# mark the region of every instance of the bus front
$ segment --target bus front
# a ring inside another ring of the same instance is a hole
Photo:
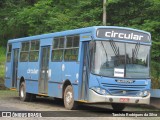
[[[89,88],[88,101],[92,103],[101,102],[105,102],[112,103],[113,109],[118,110],[123,110],[126,103],[143,104],[150,104],[150,87],[151,83],[150,74],[150,57],[151,41],[151,37],[149,33],[142,31],[133,29],[117,27],[109,28],[103,28],[97,28],[95,32],[94,39],[89,43],[90,63],[90,67]]]

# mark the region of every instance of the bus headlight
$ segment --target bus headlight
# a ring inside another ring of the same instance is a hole
[[[141,91],[139,94],[139,96],[143,97],[141,96],[143,96],[143,92]]]
[[[100,93],[101,89],[97,87],[96,90],[96,92]]]
[[[101,92],[104,96],[106,94],[106,90],[102,89]]]
[[[105,95],[109,94],[105,89],[98,87],[92,87],[91,89],[98,93],[98,94]]]
[[[138,94],[138,96],[143,97],[145,97],[149,95],[149,91],[145,90],[146,91],[140,91]]]
[[[149,91],[144,91],[143,94],[143,96],[148,96],[149,95]]]

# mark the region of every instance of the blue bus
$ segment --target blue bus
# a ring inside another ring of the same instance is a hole
[[[52,33],[33,36],[9,40],[7,47],[7,55],[5,81],[5,86],[10,89],[19,91],[20,100],[25,101],[31,101],[37,96],[45,96],[63,99],[65,108],[68,109],[75,109],[78,103],[110,103],[114,110],[123,110],[127,104],[150,104],[150,89],[151,85],[150,72],[150,60],[151,38],[150,33],[140,30],[123,27],[111,26],[92,26],[94,27],[89,27]]]

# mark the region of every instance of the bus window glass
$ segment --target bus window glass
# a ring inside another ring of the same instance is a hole
[[[27,42],[23,42],[21,46],[20,60],[20,62],[27,62],[29,58],[29,49],[30,45],[29,44],[31,43]]]
[[[52,50],[52,61],[62,61],[63,55],[63,50],[61,49],[57,50]]]
[[[27,62],[28,60],[28,52],[21,52],[20,55],[20,61],[23,62]]]
[[[54,40],[53,45],[54,43],[53,48],[58,48],[58,46],[59,38],[54,38]]]
[[[8,45],[7,54],[7,62],[10,62],[11,58],[12,45]]]
[[[32,62],[37,62],[39,57],[39,50],[40,42],[37,40],[33,41],[31,41],[31,47],[29,57],[29,61]]]
[[[26,42],[22,43],[22,46],[21,51],[29,51],[29,42]]]
[[[80,39],[78,35],[74,35],[76,36],[68,36],[67,39],[67,43],[66,48],[64,54],[64,60],[67,61],[77,61],[78,57],[79,47],[79,39]]]
[[[127,61],[126,66],[126,77],[135,77],[135,76],[140,78],[145,77],[149,77],[149,67],[148,63],[150,48],[150,46],[148,46],[137,44],[132,44],[126,43],[126,59],[127,57],[126,63]]]
[[[39,50],[39,48],[40,44],[39,41],[31,41],[31,50]]]
[[[95,49],[93,55],[93,61],[94,59],[92,66],[92,71],[96,74],[98,74],[104,76],[113,76],[114,74],[114,68],[124,69],[125,56],[124,43],[120,43],[111,41],[112,42],[102,41],[96,41]]]
[[[73,47],[79,47],[79,36],[74,36],[73,45]]]
[[[141,45],[139,44],[123,43],[111,41],[97,41],[96,40],[94,49],[95,50],[91,49],[92,55],[91,53],[92,56],[91,61],[92,59],[91,66],[92,66],[91,69],[92,73],[97,74],[103,76],[107,76],[114,77],[115,70],[118,69],[124,70],[123,75],[119,73],[121,76],[129,78],[148,78],[149,76],[149,69],[148,62],[149,56],[150,46]]]
[[[7,62],[10,62],[11,58],[11,53],[7,53]]]
[[[8,45],[8,52],[11,52],[12,50],[12,45]]]
[[[62,61],[63,59],[63,54],[64,46],[65,38],[63,37],[56,37],[58,38],[54,38],[53,47],[51,60],[52,62],[57,61]]]
[[[59,48],[64,48],[64,37],[63,37],[59,39]]]
[[[30,62],[37,62],[38,60],[39,55],[39,51],[33,51],[31,52],[30,53]]]
[[[66,46],[67,48],[72,47],[73,37],[72,36],[68,36],[67,39],[67,45]]]
[[[78,48],[74,49],[66,49],[65,52],[64,60],[67,61],[76,61],[78,57]]]

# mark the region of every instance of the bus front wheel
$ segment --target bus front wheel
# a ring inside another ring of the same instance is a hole
[[[65,90],[64,93],[64,105],[66,109],[71,110],[76,109],[77,105],[76,101],[74,101],[74,98],[73,89],[71,85],[68,85]]]
[[[125,110],[123,109],[127,106],[125,104],[117,103],[112,103],[112,107],[114,111],[120,111]]]
[[[25,82],[23,82],[20,84],[19,97],[20,95],[20,100],[23,101],[30,101],[31,95],[30,93],[26,93],[26,89]]]

